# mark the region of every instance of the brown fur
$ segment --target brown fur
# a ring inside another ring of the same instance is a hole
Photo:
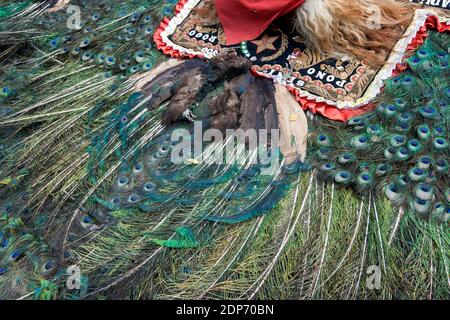
[[[411,23],[414,12],[413,5],[405,0],[306,0],[304,5],[297,9],[296,20],[296,28],[306,39],[312,45],[324,53],[334,55],[338,54],[352,56],[364,61],[369,65],[378,66],[382,64],[396,43],[401,37],[407,26]],[[382,17],[379,22],[381,29],[372,28],[370,23],[371,13],[367,6],[373,6],[379,8]]]

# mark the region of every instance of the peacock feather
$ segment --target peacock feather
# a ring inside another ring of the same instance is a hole
[[[296,99],[268,80],[253,77],[249,62],[230,53],[210,61],[195,59],[183,61],[168,60],[153,46],[152,36],[163,17],[171,14],[177,1],[76,1],[57,9],[55,1],[3,1],[0,7],[0,284],[1,299],[446,299],[450,293],[448,220],[450,204],[448,179],[450,78],[448,34],[431,33],[423,45],[407,59],[408,70],[387,81],[384,92],[378,97],[375,110],[344,125],[317,117],[308,120],[308,151],[305,159],[299,135],[288,136],[290,154],[266,142],[244,154],[240,162],[214,161],[221,148],[230,146],[233,158],[250,149],[245,142],[219,144],[212,139],[199,141],[200,152],[182,153],[178,163],[171,158],[183,138],[234,128],[271,130],[281,128],[280,114]],[[366,285],[367,269],[376,266],[383,274],[381,288],[373,290]],[[280,166],[252,161],[258,157],[278,156]],[[300,115],[293,114],[287,122],[300,123]]]
[[[407,61],[411,69],[389,80],[386,84],[385,90],[374,111],[363,116],[352,118],[348,123],[347,132],[335,136],[330,130],[318,130],[313,139],[316,148],[314,161],[322,177],[341,186],[352,186],[358,193],[365,194],[370,193],[383,194],[397,207],[403,206],[421,218],[447,223],[450,215],[448,167],[450,162],[448,145],[449,137],[448,127],[450,116],[448,107],[450,103],[450,75],[448,47],[449,43],[446,35],[432,33],[422,46]]]

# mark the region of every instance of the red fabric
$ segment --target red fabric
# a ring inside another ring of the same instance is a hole
[[[227,45],[234,45],[246,41],[253,40],[262,34],[269,26],[273,21],[292,11],[304,3],[305,0],[216,0],[216,8],[218,16],[225,32]]]

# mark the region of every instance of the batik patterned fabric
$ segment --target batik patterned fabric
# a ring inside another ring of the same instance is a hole
[[[420,45],[428,27],[441,31],[449,30],[450,23],[448,19],[435,17],[430,10],[417,10],[414,20],[399,41],[389,57],[386,57],[386,64],[377,70],[356,59],[339,59],[324,55],[312,48],[308,48],[301,37],[286,23],[276,22],[269,27],[266,32],[255,40],[243,42],[239,45],[227,46],[225,33],[215,10],[214,0],[180,0],[174,18],[164,20],[155,35],[155,41],[161,50],[174,57],[188,57],[203,56],[210,59],[223,50],[229,48],[235,49],[254,63],[253,70],[258,75],[272,78],[278,83],[286,85],[296,96],[303,108],[323,115],[331,119],[344,121],[367,112],[373,99],[381,92],[384,80],[392,76],[408,49],[413,49]]]

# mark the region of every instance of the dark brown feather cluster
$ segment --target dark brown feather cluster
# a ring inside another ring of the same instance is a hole
[[[176,66],[163,71],[145,86],[143,90],[152,95],[149,104],[150,108],[158,106],[167,101],[167,107],[162,118],[164,125],[169,125],[179,121],[194,120],[190,116],[195,105],[204,102],[207,106],[208,111],[207,120],[209,127],[217,129],[223,132],[227,129],[266,129],[270,130],[278,127],[278,122],[274,92],[274,86],[271,80],[254,77],[251,73],[251,62],[247,59],[238,55],[233,51],[226,51],[209,61],[198,59],[188,60]],[[222,88],[212,98],[210,93],[218,88]]]

